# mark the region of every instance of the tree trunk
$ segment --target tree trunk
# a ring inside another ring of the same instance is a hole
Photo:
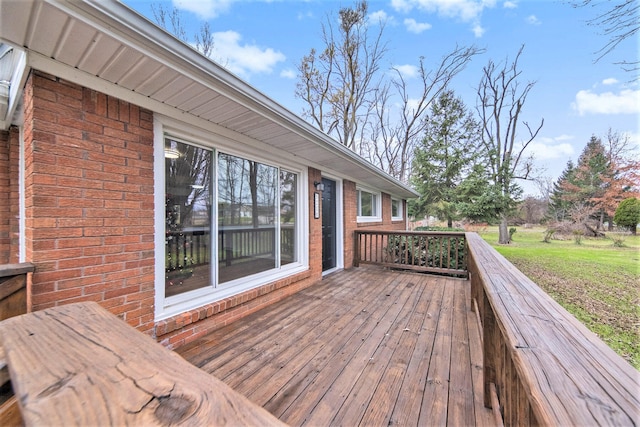
[[[452,223],[452,219],[450,216],[447,220],[447,224],[448,228],[452,228],[453,227]]]
[[[506,215],[502,215],[501,218],[499,226],[499,244],[509,244],[510,242],[510,236],[509,236],[507,219]]]

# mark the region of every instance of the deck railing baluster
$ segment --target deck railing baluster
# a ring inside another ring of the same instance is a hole
[[[426,272],[439,273],[460,277],[467,277],[467,272],[462,266],[466,265],[464,258],[466,256],[465,252],[455,251],[456,262],[451,262],[451,243],[445,244],[444,239],[455,238],[464,243],[464,232],[438,232],[381,231],[357,230],[354,240],[362,252],[354,262],[354,266],[358,264],[376,264],[401,269],[407,269]],[[445,259],[444,251],[449,247],[449,253]]]

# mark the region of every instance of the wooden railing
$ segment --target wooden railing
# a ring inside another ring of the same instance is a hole
[[[354,266],[361,264],[374,264],[381,265],[386,267],[467,277],[465,233],[461,232],[415,232],[393,231],[355,231],[354,246]]]
[[[471,284],[472,305],[477,313],[483,342],[484,370],[484,405],[492,408],[497,421],[509,426],[548,425],[640,425],[640,373],[630,365],[475,233],[467,233],[468,265]]]
[[[34,271],[35,267],[30,263],[22,263],[20,264],[10,264],[0,265],[0,321],[10,317],[26,313],[27,311],[27,276]]]
[[[235,261],[248,258],[264,256],[275,256],[275,227],[263,227],[259,228],[245,227],[227,227],[218,231],[218,257],[217,261],[229,266]],[[166,236],[167,251],[166,256],[166,266],[167,272],[211,263],[211,235],[209,230],[203,229],[192,229],[172,232],[168,232]],[[282,226],[280,236],[280,245],[283,250],[293,252],[295,230],[293,226]]]

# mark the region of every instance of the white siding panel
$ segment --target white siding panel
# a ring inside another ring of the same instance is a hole
[[[160,65],[160,67],[147,76],[145,80],[138,85],[135,89],[138,92],[146,96],[151,96],[167,85],[171,84],[171,82],[179,77],[179,74],[164,65]]]
[[[68,16],[60,10],[45,3],[41,3],[41,7],[39,8],[35,19],[27,37],[26,43],[29,48],[35,50],[48,57],[52,57],[61,36],[62,31],[68,22]],[[42,37],[41,34],[46,34],[46,37]]]
[[[184,90],[192,84],[192,80],[182,75],[176,74],[176,76],[173,80],[169,82],[151,95],[156,99],[164,103],[170,98]]]
[[[71,65],[77,67],[92,45],[98,34],[96,30],[81,22],[76,20],[70,22],[61,38],[55,51],[53,57],[57,60]]]
[[[127,47],[122,47],[112,59],[108,65],[99,73],[101,77],[113,83],[118,83],[123,76],[144,57],[139,52]]]
[[[0,3],[0,26],[3,36],[9,41],[14,43],[19,46],[24,46],[26,41],[26,37],[30,24],[31,10],[34,6],[34,3],[30,1],[4,1]]]
[[[118,84],[124,87],[135,90],[146,81],[160,69],[161,65],[157,62],[147,57],[144,57],[133,66],[122,76],[118,82]]]
[[[98,75],[99,71],[104,67],[107,60],[112,57],[122,45],[109,37],[102,35],[95,38],[95,42],[91,45],[78,65],[78,67],[91,74]]]

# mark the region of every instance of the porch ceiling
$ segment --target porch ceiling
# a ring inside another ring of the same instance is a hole
[[[88,0],[73,2],[61,0],[26,0],[22,1],[0,0],[0,41],[27,50],[27,66],[51,72],[48,68],[60,66],[83,81],[100,81],[100,87],[107,85],[120,93],[124,90],[131,99],[156,111],[172,112],[175,117],[190,116],[205,120],[216,126],[287,152],[299,158],[302,163],[333,172],[359,183],[365,183],[395,196],[405,198],[417,197],[417,193],[372,165],[283,107],[124,5],[114,0]]]

